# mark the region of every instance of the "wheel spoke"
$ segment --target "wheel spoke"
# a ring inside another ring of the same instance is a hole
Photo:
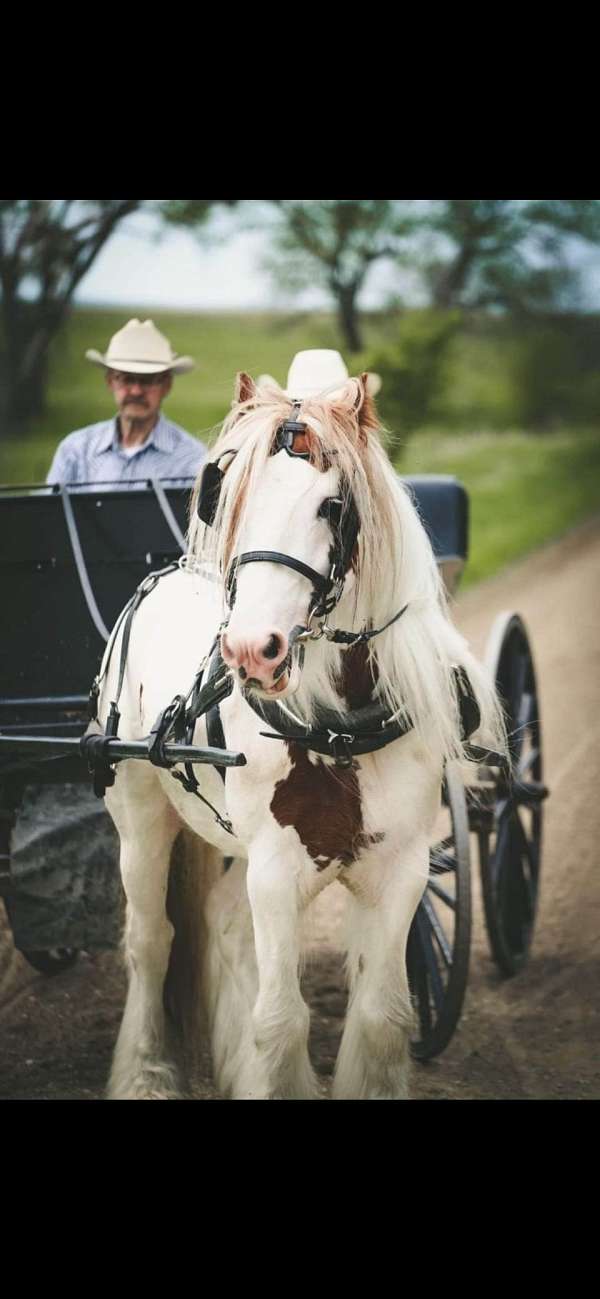
[[[434,879],[429,879],[427,887],[432,892],[453,911],[456,911],[456,902],[445,889],[443,889]]]
[[[525,691],[520,701],[517,721],[519,729],[523,730],[529,727],[534,719],[534,697],[531,692]]]
[[[438,1015],[441,1010],[444,998],[444,989],[434,949],[427,914],[420,905],[417,914],[417,922],[428,975],[435,1005]]]
[[[426,913],[433,933],[437,941],[442,957],[447,968],[450,968],[452,964],[452,952],[445,933],[441,925],[432,903],[426,892],[422,899],[422,904]]]
[[[509,805],[507,804],[502,814],[497,828],[495,848],[491,856],[491,867],[492,877],[495,887],[498,887],[499,877],[502,862],[506,854],[506,849],[509,833]]]
[[[409,973],[409,981],[412,987],[413,998],[416,1000],[418,1011],[422,1042],[427,1042],[432,1030],[432,1020],[426,964],[416,916],[410,931],[407,954],[407,962]]]
[[[517,776],[521,780],[528,774],[539,759],[540,755],[540,749],[534,746],[519,764]]]
[[[526,857],[531,873],[533,879],[537,871],[537,856],[533,843],[529,841],[516,809],[514,810],[514,824],[517,836],[521,844],[522,850]]]

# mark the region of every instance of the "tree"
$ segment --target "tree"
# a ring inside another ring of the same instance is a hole
[[[27,419],[43,412],[47,379],[48,347],[68,318],[76,288],[120,223],[127,217],[143,208],[154,212],[159,218],[174,219],[188,200],[0,200],[0,389],[2,396],[0,415],[12,430]],[[214,200],[195,200],[195,222],[200,225],[208,220]]]
[[[561,199],[557,200],[482,199],[478,200],[434,200],[423,224],[432,233],[420,254],[421,269],[428,283],[433,305],[439,308],[504,308],[518,314],[543,312],[565,305],[573,306],[577,285],[577,272],[569,265],[567,255],[569,240],[574,238],[595,243],[600,239],[600,202],[596,200]]]
[[[266,266],[286,287],[297,289],[319,283],[329,290],[336,304],[339,325],[349,352],[361,351],[363,346],[358,321],[358,300],[370,270],[376,261],[387,259],[397,262],[408,249],[410,236],[420,227],[420,217],[410,209],[415,200],[272,200],[276,212],[271,231],[272,251]]]
[[[15,200],[0,200],[0,270],[2,341],[0,368],[4,401],[3,414],[9,427],[43,410],[46,385],[48,346],[65,321],[77,286],[120,222],[141,206],[142,200]]]

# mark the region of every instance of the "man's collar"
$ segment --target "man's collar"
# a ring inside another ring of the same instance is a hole
[[[118,446],[118,438],[117,423],[116,417],[108,421],[101,432],[98,443],[98,452],[110,451],[113,447]]]
[[[168,424],[161,412],[156,423],[148,436],[140,447],[144,449],[152,445],[159,451],[170,453],[174,450],[174,441]],[[114,417],[107,424],[101,435],[98,446],[99,452],[120,449],[118,417]]]

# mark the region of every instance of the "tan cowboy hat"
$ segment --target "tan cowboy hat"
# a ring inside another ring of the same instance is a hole
[[[88,349],[85,354],[87,359],[95,364],[129,373],[145,374],[169,372],[179,374],[187,372],[194,368],[195,362],[191,357],[178,357],[173,353],[168,339],[159,332],[151,320],[141,322],[135,317],[113,335],[104,356],[94,349]]]
[[[349,373],[340,353],[332,349],[312,349],[298,352],[293,359],[287,376],[286,395],[292,399],[304,399],[321,394],[333,397],[349,378]],[[380,390],[382,381],[378,374],[367,373],[367,392],[373,396]]]

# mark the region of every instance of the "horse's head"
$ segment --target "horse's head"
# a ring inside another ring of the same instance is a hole
[[[246,688],[255,688],[270,696],[286,694],[298,686],[299,645],[318,634],[323,621],[341,599],[355,589],[365,514],[372,535],[373,527],[368,444],[378,424],[366,376],[345,381],[335,393],[294,403],[273,383],[257,387],[248,375],[239,375],[233,408],[199,486],[198,513],[206,525],[206,541],[212,549],[224,579],[229,616],[221,640],[222,656]]]

